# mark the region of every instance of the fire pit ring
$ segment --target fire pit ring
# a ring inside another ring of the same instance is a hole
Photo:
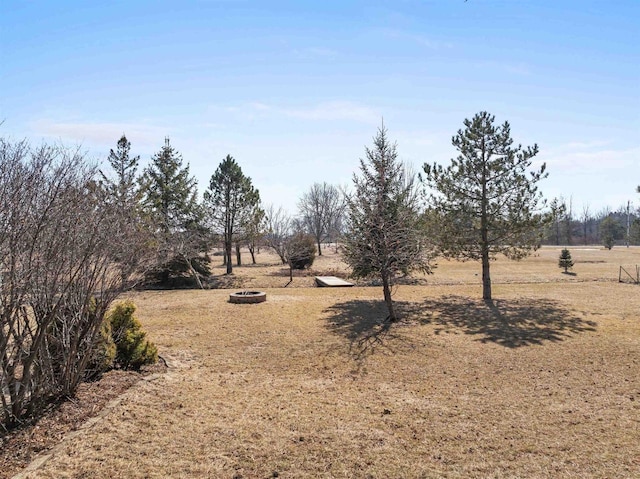
[[[239,304],[251,304],[260,303],[266,301],[266,293],[259,291],[243,291],[230,294],[229,302]]]

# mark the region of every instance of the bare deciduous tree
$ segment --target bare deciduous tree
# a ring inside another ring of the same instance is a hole
[[[292,219],[288,213],[280,207],[277,210],[273,205],[269,205],[265,211],[265,232],[264,239],[266,246],[274,250],[281,260],[282,264],[287,264],[287,241],[291,234],[292,228]]]
[[[256,264],[256,252],[258,249],[259,243],[264,236],[265,232],[265,212],[259,204],[253,206],[250,212],[246,223],[243,228],[243,237],[251,256],[252,260],[252,264]]]
[[[315,238],[316,243],[318,250],[318,254],[322,255],[321,243],[330,237],[330,235],[336,231],[344,211],[344,203],[341,192],[336,187],[326,183],[314,183],[308,192],[304,193],[298,205],[301,215],[302,222],[305,230]]]
[[[591,216],[590,207],[588,203],[583,204],[581,216],[582,228],[583,244],[586,245],[588,244],[588,230],[589,224],[592,218]]]

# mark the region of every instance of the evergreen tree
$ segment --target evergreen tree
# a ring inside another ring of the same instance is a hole
[[[352,268],[354,277],[379,277],[382,283],[384,299],[389,311],[387,321],[394,322],[398,319],[393,306],[391,289],[398,274],[407,274],[412,270],[430,271],[427,252],[424,241],[420,236],[418,202],[413,175],[409,175],[397,158],[396,145],[389,142],[386,129],[382,126],[374,139],[373,149],[366,148],[366,160],[360,160],[360,176],[354,174],[353,179],[355,192],[346,199],[348,217],[344,245],[343,256],[346,263]]]
[[[209,215],[214,227],[223,235],[226,270],[227,274],[231,274],[233,270],[231,259],[233,242],[237,239],[238,232],[250,222],[252,214],[260,202],[259,192],[253,186],[250,178],[244,175],[239,165],[231,156],[227,155],[217,168],[211,178],[209,187],[204,196]]]
[[[612,215],[608,215],[601,221],[599,226],[600,236],[603,246],[609,250],[613,248],[616,239],[621,239],[622,235],[622,226],[614,219]]]
[[[107,160],[111,168],[110,174],[100,171],[102,189],[106,203],[114,207],[116,213],[111,226],[118,233],[113,236],[113,243],[119,242],[122,246],[119,251],[128,251],[128,255],[121,255],[113,259],[121,265],[128,265],[128,271],[140,266],[149,267],[142,261],[149,258],[149,226],[145,221],[141,209],[142,194],[138,182],[137,170],[140,156],[130,156],[131,144],[124,134],[118,141],[116,150],[111,149]],[[127,275],[125,270],[122,270],[123,280]]]
[[[567,218],[567,207],[564,199],[564,197],[554,198],[549,204],[549,208],[547,216],[548,221],[544,228],[544,232],[543,239],[546,244],[560,245],[563,244],[569,244],[568,241],[566,232]]]
[[[559,263],[558,264],[560,268],[564,268],[564,274],[568,273],[568,270],[572,268],[574,265],[571,255],[569,250],[565,248],[561,252],[559,259]]]
[[[144,208],[155,234],[162,265],[160,269],[161,282],[166,283],[172,273],[180,273],[185,268],[202,288],[198,273],[209,275],[206,258],[200,257],[199,252],[206,251],[205,230],[202,224],[202,210],[197,201],[197,182],[189,173],[189,165],[183,166],[183,158],[170,144],[169,138],[165,138],[165,143],[161,150],[152,157],[151,163],[144,171],[141,181]]]
[[[538,152],[537,145],[524,149],[519,145],[514,149],[508,122],[500,126],[494,126],[494,117],[485,111],[464,122],[466,128],[453,137],[452,142],[461,154],[446,168],[436,164],[425,164],[426,184],[436,192],[430,198],[436,223],[433,231],[441,251],[445,256],[482,261],[483,299],[491,300],[490,260],[500,252],[513,259],[521,259],[539,246],[541,228],[545,222],[545,217],[536,210],[541,197],[535,184],[546,176],[544,163],[539,170],[527,173],[531,160]]]
[[[132,209],[137,209],[140,198],[140,189],[138,183],[137,170],[140,156],[130,157],[131,144],[124,135],[118,140],[116,150],[111,149],[107,160],[111,167],[114,176],[112,177],[107,175],[101,171],[103,183],[108,194],[122,214],[126,214]]]
[[[155,226],[167,234],[184,231],[199,221],[201,214],[197,201],[197,183],[195,177],[189,176],[189,165],[182,167],[183,161],[182,157],[170,144],[169,138],[165,138],[165,145],[152,157],[151,164],[146,168],[141,182],[144,194],[144,205],[154,220]]]

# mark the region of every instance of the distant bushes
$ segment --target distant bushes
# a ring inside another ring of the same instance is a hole
[[[293,236],[289,241],[287,249],[288,251],[288,261],[291,269],[302,270],[311,267],[315,259],[316,251],[316,246],[314,238],[312,236],[300,233]]]
[[[206,254],[192,257],[188,261],[180,256],[175,256],[168,261],[148,270],[145,275],[145,285],[148,286],[166,288],[190,288],[198,286],[197,282],[194,275],[198,275],[201,281],[211,276],[210,264],[211,258]]]

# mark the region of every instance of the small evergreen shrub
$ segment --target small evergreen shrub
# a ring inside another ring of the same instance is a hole
[[[559,259],[559,263],[558,264],[560,268],[564,268],[564,273],[568,273],[568,270],[572,268],[574,264],[570,253],[568,249],[564,248],[561,252]]]
[[[297,234],[289,240],[288,249],[288,261],[292,269],[301,270],[311,267],[315,259],[316,251],[316,247],[315,240],[311,236],[303,234]]]
[[[110,322],[112,337],[116,347],[115,363],[118,368],[127,369],[139,370],[143,365],[152,364],[157,361],[157,347],[145,339],[146,334],[142,329],[141,323],[133,316],[135,309],[135,305],[130,301],[126,301],[117,305],[110,313],[108,317]]]

